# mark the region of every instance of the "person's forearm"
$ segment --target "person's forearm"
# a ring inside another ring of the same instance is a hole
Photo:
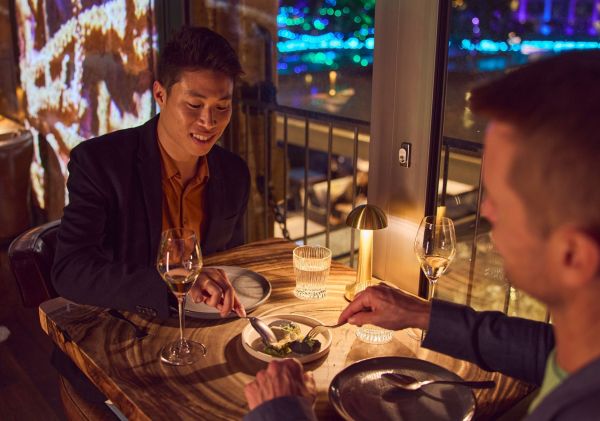
[[[418,307],[415,311],[415,327],[422,329],[428,329],[430,323],[431,313],[431,302],[427,301],[418,306]]]
[[[489,371],[498,371],[531,383],[540,384],[543,377],[547,355],[554,346],[554,338],[551,326],[544,323],[508,316],[499,312],[478,312],[466,306],[433,299],[428,332],[423,343],[424,347],[461,359],[472,362]]]
[[[57,292],[62,296],[78,303],[138,312],[150,316],[155,315],[163,320],[169,316],[168,298],[169,294],[167,286],[161,280],[156,270],[138,265],[111,262],[92,253],[83,250],[62,257],[55,262],[52,271],[53,283]]]

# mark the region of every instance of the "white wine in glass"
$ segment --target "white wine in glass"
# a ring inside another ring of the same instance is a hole
[[[157,269],[159,273],[177,299],[180,325],[180,338],[174,342],[164,346],[161,351],[161,360],[166,363],[174,365],[185,365],[190,364],[206,354],[206,348],[203,344],[184,339],[185,319],[185,302],[187,294],[194,284],[199,275],[202,268],[202,257],[199,245],[193,230],[178,228],[166,230],[162,233],[159,251],[157,258]]]
[[[429,282],[428,295],[428,301],[433,298],[434,293],[437,282],[440,276],[444,274],[454,257],[456,252],[456,238],[454,225],[451,219],[445,217],[431,216],[425,216],[421,222],[414,243],[414,251],[420,264],[422,270]]]
[[[420,263],[421,268],[425,275],[429,280],[437,280],[446,270],[450,263],[450,259],[447,257],[434,255],[426,256],[422,256],[418,255],[418,259]]]

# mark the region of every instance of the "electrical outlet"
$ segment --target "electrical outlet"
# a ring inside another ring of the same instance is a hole
[[[398,159],[401,166],[406,167],[410,167],[411,147],[411,144],[407,142],[403,142],[399,150]]]

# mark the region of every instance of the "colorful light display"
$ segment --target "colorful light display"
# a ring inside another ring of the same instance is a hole
[[[19,66],[26,107],[26,125],[35,133],[41,133],[57,156],[63,175],[68,176],[66,167],[70,150],[83,140],[122,128],[139,125],[151,117],[152,109],[151,85],[152,81],[151,65],[156,43],[156,34],[152,20],[153,0],[98,0],[93,2],[77,0],[60,0],[48,1],[16,0],[16,6],[20,53]],[[32,171],[33,186],[40,204],[44,208],[44,174],[37,142]]]
[[[309,71],[326,71],[338,69],[342,67],[365,67],[371,65],[373,61],[374,35],[374,16],[375,0],[327,0],[320,2],[304,0],[282,0],[277,19],[279,40],[277,44],[278,54],[278,70],[281,75],[303,73]]]
[[[503,3],[473,2],[454,0],[451,18],[451,56],[467,53],[525,55],[541,52],[559,52],[567,50],[600,48],[597,38],[600,33],[600,0],[507,0]],[[282,75],[360,66],[365,67],[373,63],[375,0],[329,0],[321,1],[297,0],[282,0],[277,19],[279,40],[277,46],[279,53],[278,71]],[[480,70],[500,70],[494,66],[480,68]]]

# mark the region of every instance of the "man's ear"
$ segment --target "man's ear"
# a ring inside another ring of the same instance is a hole
[[[561,227],[550,236],[551,258],[558,264],[555,266],[560,272],[560,280],[564,287],[571,288],[576,288],[585,287],[597,277],[600,272],[600,245],[593,236],[581,229],[574,227]]]
[[[161,109],[165,103],[167,98],[167,94],[166,90],[163,86],[159,81],[154,81],[153,86],[153,95],[155,100],[159,106]]]

